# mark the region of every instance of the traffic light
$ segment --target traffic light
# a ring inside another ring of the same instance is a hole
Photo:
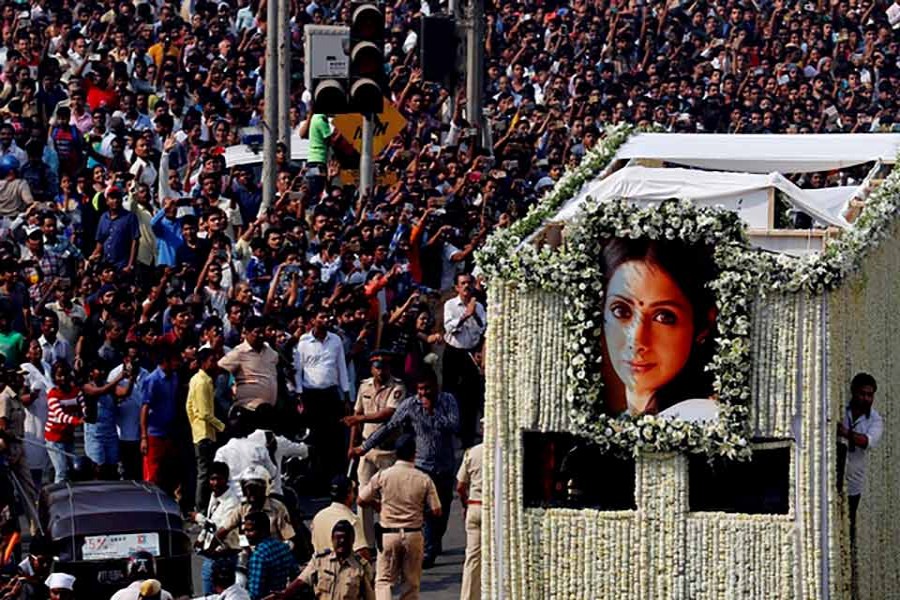
[[[380,113],[383,108],[383,100],[386,90],[386,78],[384,68],[384,34],[385,20],[383,12],[375,2],[359,2],[351,5],[352,14],[350,28],[350,49],[349,53],[350,65],[349,108],[351,112],[366,114]]]
[[[310,91],[312,96],[313,112],[321,114],[342,114],[351,112],[348,99],[349,77],[348,51],[349,41],[348,27],[307,25],[304,28],[306,62],[304,75],[306,88]]]

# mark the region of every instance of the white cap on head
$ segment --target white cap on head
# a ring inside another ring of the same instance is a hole
[[[258,480],[264,482],[267,486],[270,481],[270,474],[263,466],[254,464],[250,466],[241,473],[240,477],[240,481],[243,482]]]
[[[64,573],[59,572],[57,573],[53,573],[45,580],[45,584],[49,590],[57,589],[61,589],[73,591],[74,585],[76,579],[74,576]]]

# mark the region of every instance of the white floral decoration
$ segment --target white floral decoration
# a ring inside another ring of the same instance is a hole
[[[605,449],[636,454],[641,451],[660,452],[682,451],[739,458],[749,457],[746,405],[749,399],[751,303],[759,286],[754,257],[738,217],[732,212],[697,206],[688,201],[669,201],[640,208],[631,206],[623,199],[599,203],[589,201],[580,217],[573,223],[568,244],[558,252],[558,258],[567,265],[565,286],[569,308],[565,320],[574,342],[569,351],[568,385],[566,392],[573,409],[572,422],[576,429]],[[709,285],[715,295],[718,309],[716,351],[707,369],[712,373],[715,395],[722,404],[719,421],[694,423],[651,415],[611,417],[603,413],[603,384],[600,367],[602,352],[603,273],[597,263],[604,241],[615,237],[676,239],[713,248],[718,275]]]
[[[762,252],[747,244],[745,228],[735,213],[697,206],[686,199],[640,209],[623,201],[588,202],[581,217],[566,225],[566,243],[562,248],[522,243],[588,182],[608,167],[619,148],[636,129],[626,124],[609,129],[602,143],[588,154],[577,168],[566,173],[554,189],[521,220],[491,236],[476,258],[486,277],[555,292],[565,291],[567,309],[564,320],[575,342],[567,351],[568,363],[566,394],[576,409],[572,416],[575,426],[602,446],[616,450],[664,452],[679,450],[740,458],[749,456],[746,419],[750,390],[750,318],[752,298],[770,292],[821,294],[834,288],[860,268],[863,257],[889,234],[891,221],[900,211],[900,168],[896,167],[883,183],[869,195],[858,220],[820,253],[799,258]],[[602,384],[599,371],[599,345],[603,283],[596,259],[601,236],[679,240],[713,245],[720,275],[712,284],[719,307],[717,351],[708,367],[713,375],[716,395],[723,404],[720,421],[697,425],[653,416],[610,418],[602,413]]]

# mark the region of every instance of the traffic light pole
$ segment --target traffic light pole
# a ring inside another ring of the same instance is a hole
[[[290,137],[291,72],[291,28],[290,24],[291,0],[278,0],[279,22],[278,43],[278,141],[287,146],[287,160],[290,156]]]
[[[467,116],[470,126],[478,130],[477,145],[484,145],[484,125],[482,115],[483,66],[484,40],[484,25],[483,0],[468,0],[468,16],[466,66],[467,96]]]
[[[265,52],[264,111],[262,177],[262,199],[258,215],[263,215],[268,208],[274,205],[276,170],[276,144],[279,126],[278,115],[278,63],[276,54],[279,38],[279,25],[278,4],[280,0],[267,0],[266,22],[267,30],[267,40]]]
[[[360,172],[360,194],[368,194],[371,198],[371,192],[374,187],[374,159],[373,152],[374,130],[374,119],[371,113],[363,114],[362,129]]]

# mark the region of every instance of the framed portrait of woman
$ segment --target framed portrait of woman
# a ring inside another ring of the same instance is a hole
[[[678,418],[693,422],[716,420],[719,415],[719,406],[713,390],[713,379],[708,367],[714,354],[718,311],[715,296],[710,284],[718,276],[713,251],[709,246],[677,240],[611,238],[602,243],[601,261],[605,292],[602,305],[602,352],[601,367],[605,413],[612,417],[650,415]]]

